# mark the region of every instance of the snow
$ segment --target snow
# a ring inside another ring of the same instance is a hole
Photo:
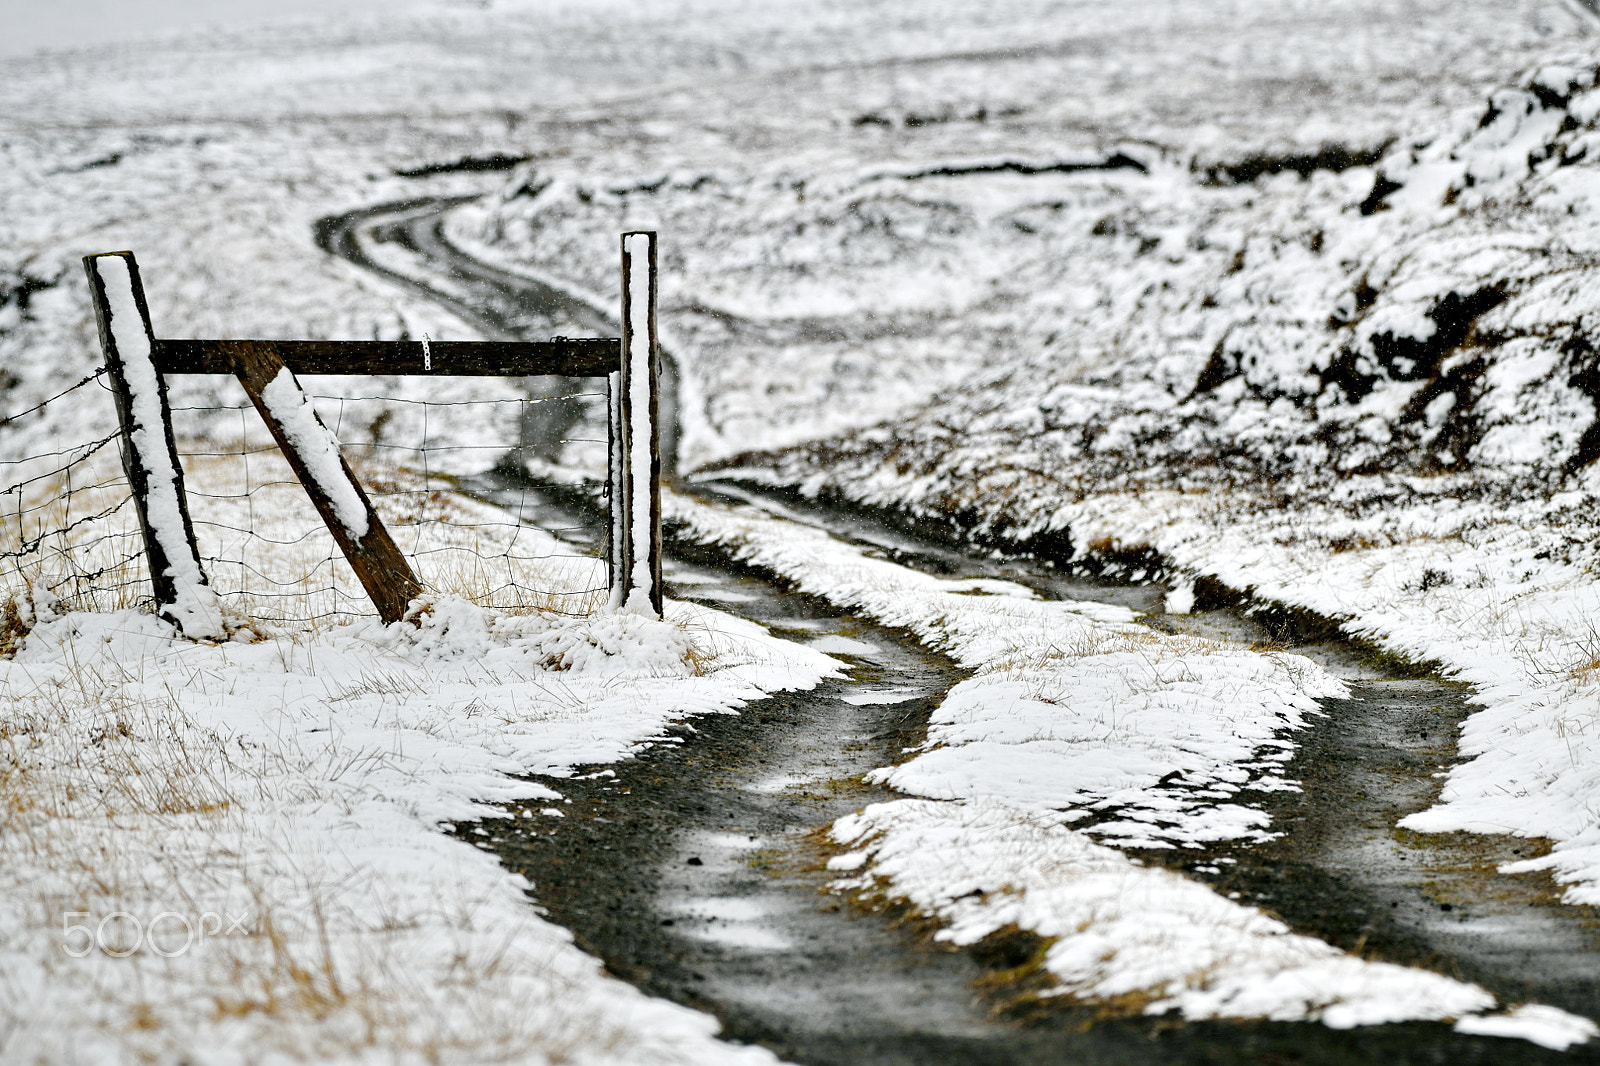
[[[179,498],[180,473],[172,466],[162,402],[161,383],[155,369],[151,342],[135,299],[131,271],[125,256],[103,254],[92,261],[102,282],[107,302],[108,330],[119,357],[128,391],[131,445],[147,475],[144,514],[150,534],[169,563],[165,575],[173,584],[173,603],[159,605],[162,613],[193,639],[217,639],[226,634],[219,605],[201,570],[188,536]]]
[[[147,614],[76,612],[39,624],[0,672],[7,821],[0,843],[0,1026],[8,1059],[255,1061],[263,1054],[348,1062],[476,1061],[509,1056],[529,1061],[773,1063],[770,1053],[715,1042],[715,1020],[643,995],[610,978],[527,903],[534,886],[501,868],[496,858],[438,830],[525,805],[558,814],[555,789],[520,775],[568,776],[575,765],[616,761],[685,716],[728,712],[778,686],[806,687],[837,669],[834,662],[713,610],[670,603],[666,622],[629,612],[578,617],[505,614],[442,598],[422,615],[420,627],[367,622],[288,639],[202,644],[179,641]]]
[[[1194,580],[1205,575],[1266,602],[1308,608],[1390,651],[1442,666],[1475,687],[1486,708],[1468,723],[1439,807],[1404,822],[1414,830],[1504,832],[1554,841],[1549,867],[1572,903],[1600,902],[1600,857],[1592,814],[1600,803],[1593,686],[1593,520],[1545,501],[1593,493],[1594,305],[1596,57],[1567,43],[1530,53],[1525,73],[1507,69],[1478,102],[1421,117],[1375,166],[1263,177],[1249,185],[1201,186],[1193,177],[1212,147],[1165,150],[1146,173],[875,181],[868,197],[818,163],[801,204],[780,206],[787,186],[719,177],[715,218],[684,191],[656,210],[713,234],[735,231],[729,197],[758,214],[792,219],[792,229],[737,256],[686,263],[685,289],[755,317],[755,296],[775,274],[864,294],[902,286],[913,272],[935,293],[958,266],[964,285],[913,321],[922,341],[914,357],[875,339],[870,316],[818,305],[812,313],[840,335],[874,346],[871,401],[847,364],[821,376],[862,400],[857,411],[780,380],[774,365],[818,366],[774,344],[727,353],[708,327],[701,352],[721,400],[705,416],[725,432],[722,446],[700,454],[712,470],[891,509],[989,543],[1065,545],[1066,561],[1136,575],[1120,558],[1147,550],[1174,584],[1174,607],[1188,609]],[[740,396],[742,367],[758,365],[765,396]],[[921,397],[882,389],[899,375],[929,387]],[[794,425],[778,426],[772,396],[794,401]],[[559,227],[570,208],[547,204],[539,219]],[[956,361],[930,375],[928,354],[943,349]]]
[[[351,543],[358,543],[365,538],[370,529],[366,504],[343,464],[338,440],[325,426],[289,369],[285,366],[261,391],[262,402],[281,426],[290,446],[296,453],[312,480],[330,503],[335,517],[342,527]]]
[[[308,237],[320,217],[424,195],[489,195],[451,214],[447,234],[482,256],[615,306],[615,232],[653,228],[668,236],[665,345],[679,360],[685,467],[724,463],[774,482],[947,524],[985,545],[1052,545],[1079,565],[1173,581],[1168,608],[1195,608],[1199,578],[1318,612],[1384,649],[1441,664],[1478,688],[1441,804],[1407,825],[1549,837],[1549,867],[1572,901],[1597,900],[1592,424],[1599,93],[1591,24],[1556,0],[1201,0],[437,5],[316,26],[287,24],[0,60],[0,396],[23,411],[93,368],[92,324],[74,270],[97,247],[138,249],[154,311],[171,335],[459,338],[472,334],[450,314],[320,253]],[[546,627],[441,599],[415,643],[386,645],[375,668],[339,641],[381,638],[367,624],[319,629],[306,620],[349,617],[346,579],[292,493],[262,487],[250,506],[229,498],[239,456],[190,460],[197,537],[228,608],[266,635],[211,647],[173,641],[121,609],[140,577],[85,525],[65,569],[130,583],[63,597],[6,571],[47,662],[2,664],[27,700],[70,699],[60,729],[43,713],[36,734],[64,767],[77,757],[213,758],[209,735],[112,722],[100,746],[81,743],[117,707],[148,707],[169,684],[198,729],[233,729],[231,786],[262,779],[220,812],[158,810],[135,830],[76,820],[59,835],[61,852],[4,876],[52,878],[69,906],[96,891],[76,847],[127,849],[137,890],[168,885],[225,904],[260,856],[268,896],[282,899],[291,967],[248,941],[239,973],[316,974],[315,908],[363,917],[335,968],[377,990],[364,1021],[439,1028],[404,1048],[466,1046],[469,1061],[510,1045],[450,1042],[525,1035],[553,1057],[716,1061],[709,1022],[636,997],[597,976],[500,873],[419,815],[396,813],[414,789],[419,810],[467,811],[510,785],[505,770],[618,756],[657,724],[621,721],[592,674],[627,647],[651,700],[726,707],[672,672],[677,644],[598,613]],[[873,813],[852,860],[864,871],[898,862],[897,840],[954,840],[944,853],[958,871],[989,841],[1048,842],[1100,872],[1079,884],[1035,853],[1001,856],[1032,880],[962,903],[907,864],[885,892],[916,889],[972,936],[999,914],[1024,914],[1043,929],[1121,877],[1171,914],[1208,916],[1249,947],[1240,957],[1192,923],[1172,927],[1185,952],[1162,958],[1132,921],[1109,921],[1128,957],[1104,970],[1065,936],[1054,964],[1065,988],[1141,987],[1163,1008],[1212,1017],[1266,1009],[1336,1023],[1386,1016],[1349,982],[1396,990],[1392,1008],[1546,1040],[1589,1031],[1532,1006],[1487,1020],[1470,987],[1350,963],[1124,856],[1133,849],[1271,833],[1251,806],[1329,682],[1290,657],[1253,656],[1142,633],[1128,614],[922,582],[756,517],[700,514],[706,533],[939,643],[977,671],[937,712],[945,747],[883,773],[919,796]],[[430,504],[406,530],[427,582],[485,603],[517,581],[549,592],[551,609],[589,615],[600,568],[524,531],[496,531],[439,474],[479,471],[515,439],[517,384],[433,379],[328,381],[318,399],[337,434]],[[60,913],[2,893],[22,1034],[65,1041],[74,1018],[92,1038],[238,1054],[263,1032],[313,1042],[314,1058],[338,1058],[353,1011],[271,1025],[252,1014],[183,1013],[235,972],[82,959],[97,985],[56,957]],[[95,386],[0,429],[0,459],[29,463],[98,439],[116,427]],[[495,988],[437,1005],[447,936],[533,948]],[[224,382],[174,382],[177,429],[186,449],[233,446],[240,418]],[[819,670],[762,644],[758,661],[697,681],[781,686]],[[394,170],[492,153],[531,157],[511,173],[400,179]],[[1073,173],[974,172],[975,165],[1107,159],[1125,150],[1147,167]],[[472,647],[539,667],[532,686],[463,678]],[[574,1009],[571,1054],[527,1035],[560,997]],[[373,798],[339,791],[384,760],[435,766],[386,779]],[[1301,153],[1343,148],[1369,161],[1334,170],[1273,167]],[[473,693],[512,721],[511,756],[495,755]],[[105,707],[81,696],[65,663],[76,655],[104,674]],[[214,850],[183,821],[239,817],[236,834]],[[360,397],[495,403],[427,423],[429,408]],[[417,687],[442,670],[455,702],[427,708]],[[440,900],[480,900],[483,924],[442,915]],[[201,857],[162,881],[161,846]],[[1218,980],[1178,982],[1187,962],[1219,962]],[[427,876],[369,841],[407,841]],[[397,270],[418,264],[394,242],[371,245]],[[392,442],[434,436],[427,466]],[[592,737],[567,693],[603,709]],[[1326,1002],[1290,988],[1296,974],[1326,983]],[[302,829],[288,835],[263,812],[281,803]],[[1205,714],[1173,723],[1189,684]],[[121,764],[91,779],[138,791]],[[374,498],[391,530],[409,510]],[[248,477],[283,478],[253,454]],[[111,503],[111,488],[83,492],[86,507]]]
[[[650,547],[653,541],[653,496],[651,445],[655,429],[652,423],[653,360],[652,295],[654,280],[650,264],[653,236],[635,232],[624,237],[625,270],[628,277],[630,338],[628,378],[630,423],[628,429],[632,446],[627,458],[629,542],[633,547],[633,571],[628,577],[626,608],[649,613],[655,588]]]
[[[1094,844],[1060,818],[981,800],[953,803],[907,800],[873,806],[834,825],[834,839],[855,849],[832,867],[842,872],[857,869],[866,856],[869,873],[837,882],[841,890],[865,890],[903,898],[942,921],[938,940],[970,945],[1013,924],[1049,940],[1043,965],[1057,981],[1044,994],[1108,1001],[1136,995],[1148,1015],[1176,1011],[1190,1019],[1222,1018],[1315,1019],[1335,1029],[1405,1020],[1458,1018],[1494,1008],[1494,997],[1478,986],[1419,970],[1363,960],[1309,937],[1298,936],[1262,912],[1230,902],[1208,888],[1168,871],[1137,866],[1118,850]],[[1572,1027],[1584,1021],[1555,1011]]]
[[[1314,1020],[1337,1029],[1407,1020],[1469,1019],[1532,1040],[1588,1040],[1593,1023],[1550,1007],[1538,1007],[1539,1025],[1492,1014],[1496,998],[1481,987],[1426,971],[1357,958],[1172,872],[1140,866],[1122,849],[1259,837],[1268,829],[1266,814],[1235,800],[1245,788],[1295,787],[1274,774],[1294,745],[1283,738],[1315,711],[1314,696],[1345,694],[1345,686],[1299,655],[1270,655],[1158,634],[1131,624],[1130,612],[1100,604],[1038,601],[917,573],[753,508],[714,508],[671,494],[666,509],[697,540],[716,543],[806,592],[855,609],[944,649],[974,674],[951,689],[931,718],[927,742],[905,762],[867,775],[917,798],[874,804],[833,824],[830,836],[848,851],[830,861],[837,891],[903,902],[940,921],[936,939],[966,946],[1013,926],[1047,939],[1043,967],[1055,981],[1041,993],[1104,1003],[1138,1001],[1148,1015],[1177,1011],[1184,1017]],[[1092,830],[1118,847],[1097,843],[1073,824],[1106,807],[1120,815]],[[1183,783],[1169,788],[1165,777],[1176,768]]]
[[[1525,1039],[1549,1048],[1564,1050],[1600,1035],[1600,1028],[1590,1021],[1541,1005],[1526,1005],[1501,1016],[1480,1017],[1473,1016],[1460,1019],[1454,1028],[1463,1033]]]
[[[1294,749],[1281,738],[1318,713],[1316,698],[1348,694],[1345,685],[1302,656],[1261,654],[1194,638],[1167,636],[1136,624],[1127,609],[1081,601],[1042,601],[1006,582],[938,579],[866,555],[824,534],[747,508],[724,512],[671,493],[663,508],[696,538],[724,546],[742,561],[773,571],[801,590],[865,612],[885,625],[904,627],[975,673],[952,688],[931,718],[926,749],[900,765],[870,777],[907,794],[946,799],[982,797],[1033,811],[1069,811],[1074,819],[1096,817],[1095,832],[1128,847],[1173,847],[1227,839],[1262,839],[1267,816],[1239,796],[1249,790],[1285,787],[1278,771]],[[829,652],[855,652],[831,642]]]
[[[7,35],[0,42],[0,52],[17,54],[45,50],[61,50],[111,42],[126,42],[158,33],[191,30],[196,25],[260,22],[293,14],[327,14],[332,10],[380,6],[376,0],[232,0],[221,6],[210,0],[81,0],[69,5],[14,5],[7,10]]]

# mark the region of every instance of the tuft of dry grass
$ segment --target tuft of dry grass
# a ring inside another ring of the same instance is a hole
[[[17,598],[15,594],[7,597],[0,607],[0,659],[12,659],[23,640],[32,629],[30,622],[25,620],[18,606]]]

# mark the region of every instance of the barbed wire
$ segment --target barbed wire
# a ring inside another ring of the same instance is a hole
[[[80,448],[87,449],[81,454],[63,466],[17,483],[5,490],[0,490],[0,494],[28,485],[32,482],[55,475],[91,456],[117,439],[120,434],[113,432],[95,441],[54,452],[35,453],[22,460],[0,460],[0,467],[34,465],[46,460],[72,454]]]
[[[586,613],[606,591],[603,567],[595,555],[562,535],[598,543],[601,523],[534,528],[515,514],[459,492],[459,476],[484,470],[507,457],[573,445],[603,444],[605,440],[566,434],[531,444],[523,439],[531,407],[556,402],[587,404],[607,397],[602,391],[578,390],[547,396],[424,400],[404,396],[312,394],[337,435],[354,414],[373,439],[344,445],[345,456],[393,536],[404,533],[405,549],[426,588],[504,610]],[[178,433],[192,521],[210,583],[237,614],[269,624],[313,626],[371,616],[372,607],[287,463],[248,403],[189,403],[172,407],[176,422],[208,421],[194,433]],[[113,433],[80,444],[0,462],[0,485],[13,470],[13,483],[0,488],[0,599],[59,600],[74,608],[150,607],[147,567],[137,517]],[[26,410],[0,420],[0,427],[43,411],[105,375],[102,369]],[[224,439],[214,420],[237,411],[240,429]]]
[[[26,410],[0,418],[0,427],[42,410],[80,388],[103,377],[107,371],[102,367],[54,395]]]
[[[81,517],[58,529],[46,530],[29,539],[22,540],[20,547],[14,550],[0,551],[0,559],[18,558],[35,553],[48,537],[63,536],[86,524],[104,519],[120,510],[130,502],[131,496],[119,500],[115,503],[95,513]]]

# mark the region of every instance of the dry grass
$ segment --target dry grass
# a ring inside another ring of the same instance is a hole
[[[552,961],[570,949],[529,911],[486,921],[471,901],[477,883],[420,902],[292,839],[297,818],[320,809],[359,810],[372,771],[411,773],[390,752],[287,731],[267,744],[203,727],[186,708],[196,701],[227,701],[240,678],[183,655],[0,665],[0,952],[39,967],[27,988],[0,972],[0,1058],[51,1028],[25,1013],[28,992],[52,988],[52,1012],[84,1027],[83,1045],[142,1060],[181,1060],[201,1045],[239,1039],[262,1052],[309,1060],[372,1053],[387,1061],[567,1060],[639,1039],[626,1018],[611,1021],[594,997],[593,982]],[[370,605],[281,457],[195,456],[186,461],[191,510],[211,581],[237,618],[263,620],[290,670],[310,661],[320,627],[372,614]],[[13,519],[0,525],[0,581],[0,660],[11,659],[37,621],[75,610],[105,613],[139,605],[148,588],[135,518],[115,455],[110,448],[66,475],[35,481]],[[375,504],[433,593],[521,614],[587,615],[606,600],[600,563],[453,491],[448,479],[392,469],[370,479]],[[248,923],[173,960],[139,949],[126,958],[61,956],[63,915],[135,914],[247,913]],[[425,698],[430,687],[414,672],[378,667],[328,683],[324,704],[333,722],[359,707]],[[525,692],[519,723],[572,715],[573,695],[531,679],[491,678],[483,682]],[[711,672],[716,653],[689,641],[686,658],[696,672]]]
[[[0,946],[16,964],[33,965],[55,992],[52,1009],[88,1027],[85,1048],[112,1046],[135,1059],[180,1060],[201,1045],[236,1040],[292,1058],[315,1060],[371,1051],[386,1061],[491,1061],[542,1056],[556,1062],[624,1039],[622,1029],[586,1005],[584,990],[527,944],[556,955],[562,946],[527,912],[521,928],[480,914],[465,880],[458,894],[420,900],[296,839],[296,819],[324,808],[354,810],[366,801],[365,770],[392,760],[384,751],[298,741],[291,730],[280,744],[245,743],[205,727],[185,708],[196,699],[225,699],[233,682],[211,672],[99,658],[40,666],[9,663],[0,675],[0,900]],[[96,952],[81,960],[62,957],[63,916],[127,913],[144,919],[161,912],[239,916],[238,928],[195,940],[194,949],[169,960],[136,943],[124,959]],[[425,691],[417,678],[377,671],[331,689],[330,700],[399,699]],[[28,1000],[0,973],[0,1037],[14,1031],[26,1039],[50,1027],[12,1012]],[[278,828],[263,834],[263,816]],[[440,937],[455,945],[441,954]]]
[[[279,628],[303,629],[371,616],[371,604],[282,457],[248,440],[205,444],[206,453],[185,458],[191,516],[209,580],[242,625],[258,621]],[[71,469],[45,475],[3,498],[13,512],[0,523],[0,657],[9,657],[40,611],[76,610],[115,611],[149,602],[142,538],[115,450],[106,448]],[[603,571],[597,561],[491,507],[455,493],[452,478],[364,463],[358,465],[377,509],[431,594],[458,596],[485,607],[524,613],[588,614],[605,602]]]

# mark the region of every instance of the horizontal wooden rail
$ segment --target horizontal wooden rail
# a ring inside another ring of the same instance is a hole
[[[153,355],[158,374],[235,374],[235,353],[271,352],[296,375],[410,375],[511,377],[552,375],[570,377],[604,377],[619,369],[621,342],[614,338],[559,338],[546,342],[414,341],[227,340],[155,339]]]

